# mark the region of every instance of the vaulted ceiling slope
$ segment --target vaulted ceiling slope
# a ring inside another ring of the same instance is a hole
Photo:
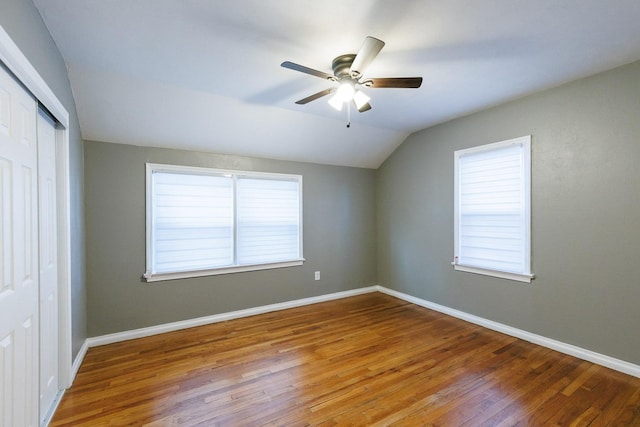
[[[197,0],[33,0],[67,64],[84,139],[148,146],[170,147],[242,155],[371,168],[377,168],[410,133],[521,96],[640,59],[640,0],[444,0],[323,0],[245,0],[223,1]],[[301,106],[293,102],[328,87],[325,80],[279,67],[285,59],[331,74],[331,60],[338,55],[357,52],[366,35],[384,40],[386,45],[364,75],[377,76],[423,76],[421,89],[367,89],[373,110],[352,114],[352,126],[346,129],[346,111],[336,112],[323,98]]]

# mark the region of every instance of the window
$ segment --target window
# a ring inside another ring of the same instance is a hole
[[[274,174],[217,170],[204,168],[151,164],[147,164],[147,238],[147,258],[144,278],[148,281],[154,281],[301,265],[304,260],[302,256],[302,177],[297,175]]]
[[[533,277],[531,273],[530,222],[530,203],[531,171],[530,150],[531,136],[518,138],[454,152],[455,173],[454,266],[456,270],[483,274],[526,282],[530,282]]]

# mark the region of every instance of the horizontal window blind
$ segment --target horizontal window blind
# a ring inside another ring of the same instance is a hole
[[[238,263],[243,264],[253,264],[293,259],[299,257],[299,221],[300,215],[299,186],[297,181],[258,179],[238,177],[238,225]]]
[[[200,275],[224,273],[285,266],[300,265],[302,260],[302,228],[301,177],[294,175],[225,171],[202,168],[147,164],[147,270],[144,276],[147,280],[165,280],[169,278],[193,277],[189,272],[195,272]]]
[[[156,172],[152,174],[153,184],[153,210],[152,231],[154,242],[154,272],[159,273],[178,271],[192,271],[232,265],[234,248],[233,241],[233,225],[234,221],[233,202],[233,179],[221,176],[193,175],[177,173]]]
[[[457,194],[456,217],[456,263],[461,265],[505,272],[524,274],[530,274],[530,224],[528,174],[530,169],[527,165],[529,144],[521,141],[492,144],[479,149],[463,150],[456,153]]]

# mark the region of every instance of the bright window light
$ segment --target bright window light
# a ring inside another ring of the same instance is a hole
[[[531,136],[527,136],[506,141],[455,151],[454,158],[455,203],[454,208],[454,266],[456,270],[488,275],[526,282],[530,282],[533,276],[531,269],[531,147]]]
[[[231,171],[182,166],[153,164],[147,163],[147,268],[144,276],[147,281],[166,280],[302,265],[302,253],[302,177],[298,175],[264,173],[249,171]]]

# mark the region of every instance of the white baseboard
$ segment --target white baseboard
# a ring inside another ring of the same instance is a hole
[[[74,381],[84,359],[89,347],[89,339],[86,339],[80,349],[74,360],[72,365],[71,376],[71,384]]]
[[[163,333],[230,320],[307,305],[373,292],[378,290],[376,286],[361,288],[329,294],[301,299],[252,308],[197,318],[127,331],[105,335],[89,338],[86,340],[88,347],[94,347]]]
[[[46,415],[42,421],[39,427],[47,427],[49,426],[66,391],[66,389],[61,389],[57,394]]]
[[[510,326],[490,320],[448,307],[380,286],[375,286],[376,290],[420,306],[434,310],[471,323],[521,339],[566,354],[640,378],[640,365],[634,364],[589,350],[529,332]]]
[[[594,363],[640,378],[640,366],[628,362],[516,328],[422,299],[381,286],[376,285],[368,287],[263,306],[154,326],[89,338],[85,342],[73,363],[72,379],[75,377],[88,348],[194,327],[266,313],[354,296],[377,291],[432,310],[493,330]]]

